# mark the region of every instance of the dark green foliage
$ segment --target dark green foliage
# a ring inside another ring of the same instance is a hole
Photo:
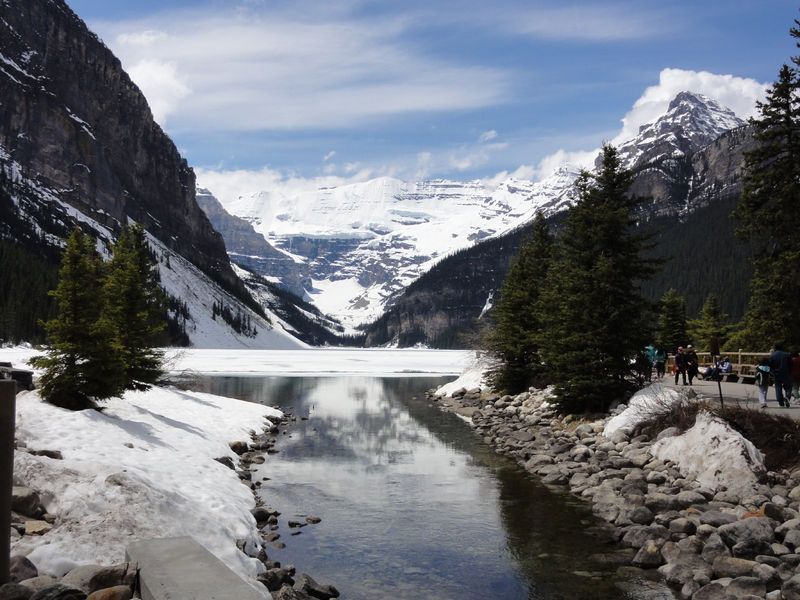
[[[214,320],[218,316],[233,329],[236,333],[250,337],[255,337],[258,332],[256,327],[252,323],[249,315],[239,309],[234,313],[228,305],[221,300],[214,302],[212,306],[212,317]]]
[[[488,339],[490,349],[499,363],[489,371],[489,380],[493,388],[515,394],[525,390],[532,385],[540,383],[544,370],[539,356],[537,336],[541,327],[538,314],[535,309],[547,274],[553,242],[545,218],[540,212],[536,214],[531,237],[523,244],[510,269],[500,292],[500,296],[494,311],[494,325]]]
[[[91,238],[83,234],[76,228],[69,237],[60,268],[58,285],[51,294],[57,301],[57,316],[45,324],[50,346],[47,355],[35,358],[34,364],[43,369],[41,394],[44,399],[58,406],[74,410],[95,407],[97,402],[118,395],[125,388],[125,366],[121,347],[117,339],[114,323],[104,314],[103,265]]]
[[[114,327],[117,340],[121,348],[125,369],[125,389],[145,390],[161,376],[163,353],[154,347],[162,337],[165,329],[164,324],[165,300],[159,281],[157,266],[146,239],[145,231],[140,225],[123,228],[113,248],[113,257],[107,266],[104,287],[105,313]]]
[[[745,155],[745,187],[736,214],[740,224],[738,233],[755,245],[754,270],[750,291],[750,299],[741,330],[736,337],[738,342],[752,348],[768,348],[777,341],[792,347],[800,347],[800,235],[797,230],[800,218],[800,78],[796,68],[783,64],[777,82],[768,90],[766,102],[759,103],[760,118],[753,120],[757,148]],[[800,30],[792,28],[792,36],[800,38]]]
[[[658,346],[668,352],[674,353],[679,346],[684,346],[688,344],[686,305],[684,298],[674,289],[669,289],[660,300],[657,339]]]
[[[641,257],[647,241],[635,230],[633,214],[640,200],[627,196],[632,174],[620,166],[619,158],[614,147],[604,146],[602,164],[597,174],[583,173],[577,182],[578,200],[567,215],[563,233],[558,239],[546,283],[542,291],[538,311],[541,325],[540,352],[556,385],[556,400],[561,410],[567,412],[596,412],[606,410],[612,402],[623,399],[642,382],[631,361],[641,353],[651,335],[648,329],[649,305],[641,296],[638,282],[652,273],[653,267]]]
[[[710,294],[707,298],[697,319],[691,320],[688,324],[694,344],[698,346],[700,350],[709,352],[714,356],[718,356],[728,338],[731,328],[728,322],[728,316],[722,312],[718,298],[714,294]]]
[[[52,318],[55,314],[55,300],[48,295],[48,291],[54,288],[57,282],[57,266],[51,259],[40,256],[37,252],[0,238],[0,341],[15,343],[26,341],[34,343],[42,343],[45,339],[45,333],[41,322]]]
[[[166,294],[166,330],[164,335],[157,345],[160,346],[166,345],[179,346],[189,346],[191,342],[186,331],[186,321],[192,318],[187,304],[181,299],[170,294]],[[167,265],[170,260],[167,254]]]

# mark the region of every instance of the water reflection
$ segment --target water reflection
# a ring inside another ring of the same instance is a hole
[[[265,478],[261,493],[267,502],[282,512],[280,532],[288,548],[268,550],[270,556],[337,585],[346,599],[405,598],[423,599],[630,598],[672,597],[629,581],[623,594],[611,567],[594,563],[591,557],[604,542],[586,532],[587,525],[596,523],[584,506],[564,495],[551,493],[512,462],[492,453],[457,416],[443,413],[424,400],[423,391],[442,383],[442,378],[375,378],[353,377],[296,378],[216,377],[194,381],[194,388],[285,408],[299,419],[279,441],[279,452],[262,465],[253,480]],[[299,535],[291,536],[285,520],[312,513],[324,519],[320,525],[304,527]]]

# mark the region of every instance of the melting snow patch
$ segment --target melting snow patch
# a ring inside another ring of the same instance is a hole
[[[694,426],[681,435],[665,438],[655,443],[649,452],[656,458],[662,460],[669,460],[676,464],[682,475],[697,480],[702,486],[715,490],[726,489],[742,496],[752,494],[758,483],[758,476],[766,472],[763,455],[752,443],[734,430],[723,420],[705,411],[699,413]]]
[[[626,410],[610,419],[604,428],[603,435],[609,438],[618,431],[630,434],[638,424],[648,419],[655,412],[659,411],[665,407],[684,400],[684,396],[674,389],[655,383],[639,391],[631,397]]]
[[[17,451],[15,457],[15,477],[39,492],[48,511],[58,517],[52,531],[41,536],[24,536],[13,545],[13,553],[26,555],[43,572],[59,575],[79,563],[113,564],[124,560],[125,546],[132,540],[188,535],[196,539],[238,574],[251,580],[264,566],[237,550],[236,539],[245,539],[250,549],[259,548],[259,533],[250,512],[255,500],[249,488],[240,482],[235,472],[213,459],[219,457],[237,458],[227,445],[231,441],[248,439],[250,429],[260,429],[268,418],[280,417],[280,411],[258,404],[211,395],[157,387],[145,392],[132,392],[108,402],[103,412],[88,410],[72,412],[44,403],[36,392],[20,394],[17,399],[17,438],[29,448],[61,451],[63,461]]]

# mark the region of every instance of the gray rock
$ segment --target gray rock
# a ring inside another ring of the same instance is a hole
[[[332,598],[336,598],[340,595],[337,589],[330,585],[323,585],[318,583],[310,576],[304,573],[297,577],[294,585],[294,589],[306,593],[311,596],[320,600],[328,600]]]
[[[628,527],[622,539],[623,543],[634,548],[641,548],[648,540],[652,540],[658,544],[662,544],[670,538],[670,532],[666,527],[659,525],[635,525]]]
[[[271,593],[274,600],[311,600],[311,596],[304,592],[299,591],[288,585],[284,585],[277,591]]]
[[[107,567],[99,565],[84,565],[75,568],[70,571],[62,578],[61,583],[71,587],[80,589],[88,594],[98,588],[90,589],[90,582],[95,576]]]
[[[122,585],[104,588],[96,591],[90,594],[87,598],[87,600],[130,600],[133,594],[131,586]]]
[[[669,530],[674,533],[683,533],[691,535],[695,532],[696,528],[695,524],[690,520],[686,518],[681,517],[670,522],[669,526]]]
[[[235,465],[233,460],[228,456],[222,456],[224,457],[220,457],[213,459],[216,461],[222,464],[232,470],[235,470]]]
[[[726,600],[726,586],[717,581],[714,581],[702,587],[691,596],[692,600]]]
[[[34,564],[30,560],[23,556],[12,556],[9,561],[9,582],[14,583],[19,583],[24,580],[34,578],[38,576],[38,571]]]
[[[700,522],[715,527],[720,527],[720,526],[732,523],[738,520],[735,515],[714,510],[704,512],[700,516]]]
[[[661,431],[656,438],[656,442],[667,437],[672,437],[680,434],[681,432],[679,428],[675,427],[670,427]]]
[[[712,533],[707,539],[703,547],[701,554],[702,558],[708,563],[713,564],[717,558],[730,556],[730,552],[728,548],[717,533]]]
[[[229,447],[230,447],[232,451],[238,455],[242,455],[248,451],[248,444],[243,441],[235,441],[229,443]]]
[[[57,578],[49,575],[39,575],[39,576],[21,581],[20,584],[26,586],[34,592],[53,585],[58,582]]]
[[[87,596],[82,590],[72,587],[64,585],[59,583],[49,587],[42,589],[31,596],[30,600],[86,600]]]
[[[643,525],[649,525],[652,523],[654,516],[651,510],[644,506],[638,506],[629,513],[629,518],[632,523]]]
[[[712,568],[715,578],[732,577],[738,577],[748,575],[752,573],[754,567],[760,563],[743,559],[726,556],[719,556],[713,562]]]
[[[787,532],[784,537],[783,544],[792,550],[796,550],[800,545],[800,530],[795,529]]]
[[[642,568],[656,568],[664,564],[664,558],[661,553],[658,545],[652,540],[647,540],[643,546],[639,550],[632,561],[632,565]]]
[[[274,569],[269,569],[265,572],[258,575],[257,580],[264,584],[270,592],[279,591],[284,584],[292,585],[295,583],[287,569],[283,568],[272,568]]]
[[[782,598],[785,600],[800,600],[800,575],[795,575],[788,580],[782,585],[781,590]]]
[[[689,507],[693,505],[700,505],[705,504],[706,500],[705,496],[695,491],[686,490],[677,494],[674,501],[674,506],[681,509]]]
[[[726,589],[726,596],[733,598],[742,598],[754,596],[758,598],[763,598],[766,594],[766,583],[755,577],[743,576],[734,578],[729,584]]]
[[[251,509],[251,514],[255,519],[257,523],[266,523],[272,515],[272,512],[268,508],[261,506]]]
[[[768,519],[763,517],[752,517],[724,525],[718,528],[718,532],[725,543],[729,546],[733,546],[740,543],[745,543],[751,545],[762,543],[770,544],[775,541],[774,533]]]
[[[29,600],[34,592],[29,588],[17,583],[7,583],[0,586],[0,600]]]
[[[41,505],[41,501],[37,492],[27,487],[17,486],[12,486],[12,502],[11,506],[13,511],[25,516],[35,519],[41,518],[45,511]]]

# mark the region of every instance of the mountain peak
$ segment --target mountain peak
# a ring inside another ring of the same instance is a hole
[[[696,152],[715,140],[726,131],[739,127],[745,124],[733,111],[708,96],[690,91],[681,91],[670,101],[667,111],[653,122],[641,126],[636,137],[619,145],[619,152],[625,166],[633,168],[659,160],[675,158]]]

